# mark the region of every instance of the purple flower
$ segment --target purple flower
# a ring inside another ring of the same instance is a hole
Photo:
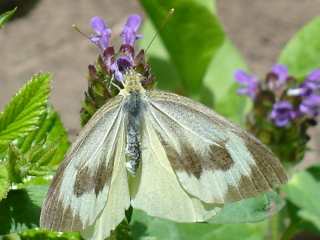
[[[299,111],[311,117],[315,117],[319,115],[320,113],[320,95],[316,95],[314,94],[303,98],[303,99],[299,107]]]
[[[247,95],[253,99],[254,99],[257,93],[258,89],[259,82],[256,77],[248,74],[242,70],[237,70],[234,75],[236,81],[242,85],[243,85],[243,87],[237,90],[238,94],[243,95]]]
[[[275,90],[281,88],[286,82],[289,76],[287,67],[285,65],[277,64],[273,66],[271,72],[271,76],[273,76],[276,78],[269,78],[268,81],[268,85],[271,90]]]
[[[127,56],[121,56],[115,61],[117,62],[112,63],[110,67],[111,71],[114,73],[115,79],[121,82],[123,81],[123,73],[128,69],[133,66],[133,62],[132,58],[131,58]]]
[[[140,38],[141,38],[141,35],[137,33],[141,23],[141,17],[138,15],[132,15],[130,16],[129,16],[121,34],[122,40],[123,40],[123,44],[127,44],[128,45],[133,46],[135,41]]]
[[[307,97],[312,95],[313,94],[320,94],[320,69],[316,69],[310,73],[306,78],[302,84],[300,84],[299,88],[293,89],[289,89],[288,91],[288,95],[291,96],[296,96]]]
[[[279,127],[283,127],[287,125],[290,121],[294,119],[297,115],[293,108],[292,104],[287,101],[279,101],[274,104],[271,112],[270,115],[271,120],[275,123],[275,125]]]
[[[95,33],[96,34],[91,35],[90,40],[99,47],[102,53],[102,58],[107,69],[110,72],[108,73],[113,75],[115,79],[121,82],[123,81],[123,74],[130,68],[134,67],[134,49],[133,47],[135,40],[141,37],[137,32],[141,24],[142,19],[138,14],[129,16],[121,34],[122,39],[123,43],[120,48],[120,50],[116,53],[113,48],[109,43],[111,35],[111,30],[107,26],[105,22],[102,18],[98,17],[93,17],[91,20],[91,25]]]
[[[308,75],[307,79],[311,81],[320,83],[320,69],[316,69],[314,70]]]
[[[111,35],[111,31],[107,26],[104,20],[101,18],[97,16],[96,16],[91,19],[91,25],[92,29],[96,32],[90,38],[91,41],[95,44],[103,51],[109,46],[109,42]]]

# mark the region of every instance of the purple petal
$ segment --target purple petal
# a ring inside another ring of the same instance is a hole
[[[253,99],[254,99],[257,93],[258,89],[258,85],[259,83],[255,76],[250,75],[245,72],[242,70],[237,70],[234,75],[236,81],[242,85],[243,85],[243,87],[237,90],[238,94],[245,95],[247,95]]]
[[[235,71],[234,77],[237,82],[241,84],[246,84],[250,83],[254,81],[257,81],[255,77],[251,75],[250,75],[244,71],[239,69]]]
[[[288,125],[289,121],[289,119],[287,118],[282,118],[284,119],[278,118],[275,120],[275,124],[279,127],[283,127],[287,125]]]
[[[286,109],[290,110],[292,109],[292,107],[291,103],[288,102],[288,101],[280,101],[278,102],[274,105],[276,109],[280,110],[284,109],[288,110]]]
[[[119,69],[117,64],[115,61],[110,67],[112,72],[114,73],[115,79],[121,82],[123,82],[123,75]]]
[[[131,29],[136,32],[137,32],[140,26],[142,20],[140,16],[136,14],[134,14],[129,16],[125,25],[125,27],[127,27]]]
[[[274,104],[271,112],[269,116],[270,116],[271,120],[275,123],[275,125],[279,127],[283,127],[287,125],[290,121],[294,119],[298,116],[294,110],[292,105],[290,102],[286,101],[279,101]]]
[[[133,15],[129,16],[121,34],[122,40],[123,40],[123,44],[127,44],[128,45],[133,46],[135,41],[139,38],[141,38],[141,35],[137,33],[138,30],[141,24],[141,17],[138,15]]]
[[[109,46],[109,42],[111,35],[111,31],[107,26],[105,22],[102,18],[96,16],[91,19],[91,25],[93,29],[96,32],[90,38],[91,41],[101,49],[101,51],[104,51]]]
[[[311,81],[316,81],[314,82],[320,81],[320,69],[316,69],[314,70],[308,75],[307,79],[309,79]]]
[[[120,71],[124,71],[129,68],[133,65],[133,59],[128,56],[122,56],[117,59],[117,64]]]
[[[96,33],[100,34],[105,30],[107,29],[106,23],[105,23],[104,19],[103,19],[100,17],[96,16],[91,19],[91,26],[95,32],[98,32]]]
[[[309,96],[304,98],[299,107],[299,109],[301,112],[306,114],[310,116],[315,116],[319,115],[320,109],[320,95],[311,95]]]
[[[284,82],[288,77],[288,70],[286,66],[285,65],[277,64],[272,67],[272,73],[276,74],[278,76],[278,80],[281,82]]]

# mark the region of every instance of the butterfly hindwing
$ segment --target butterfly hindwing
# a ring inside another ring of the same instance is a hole
[[[271,190],[274,187],[286,182],[286,175],[278,159],[258,140],[240,128],[223,118],[206,107],[187,98],[170,93],[158,91],[152,91],[147,94],[147,110],[152,116],[151,121],[154,129],[160,140],[172,167],[176,174],[180,183],[188,193],[208,203],[222,203],[231,202],[258,195],[260,193]]]
[[[40,225],[41,227],[58,231],[81,231],[94,223],[105,207],[108,199],[108,194],[115,174],[119,174],[118,168],[114,168],[114,164],[119,164],[117,158],[120,155],[124,155],[124,151],[120,153],[116,151],[116,145],[124,138],[123,133],[123,120],[121,106],[122,97],[120,96],[110,101],[96,113],[83,129],[75,142],[71,147],[65,158],[64,162],[60,166],[52,182],[41,212]]]
[[[219,209],[219,208],[216,204],[209,205],[189,195],[181,186],[171,166],[167,156],[165,150],[150,121],[149,113],[145,111],[142,130],[142,148],[141,168],[139,173],[134,180],[135,182],[135,187],[132,187],[132,205],[134,208],[141,209],[148,213],[149,215],[181,222],[195,222],[204,221],[214,216]]]

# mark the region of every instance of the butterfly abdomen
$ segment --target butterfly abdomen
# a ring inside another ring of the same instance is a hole
[[[140,142],[141,140],[141,123],[140,125],[141,119],[141,100],[139,91],[134,91],[129,94],[128,99],[125,103],[124,108],[126,112],[127,116],[127,121],[126,151],[126,157],[127,161],[126,166],[128,171],[133,175],[135,175],[139,167],[141,156]]]

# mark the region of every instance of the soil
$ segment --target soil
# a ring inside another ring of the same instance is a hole
[[[7,25],[0,33],[1,60],[0,69],[0,109],[2,109],[7,101],[32,75],[40,70],[54,73],[53,88],[51,98],[53,105],[61,115],[64,124],[73,137],[80,130],[79,117],[80,103],[83,98],[83,92],[86,88],[86,73],[87,65],[95,60],[97,52],[95,48],[88,44],[87,40],[73,30],[71,26],[74,22],[85,32],[90,32],[89,21],[92,16],[98,15],[108,19],[108,23],[118,34],[127,15],[134,12],[142,12],[137,1],[121,0],[57,0],[53,1],[40,0],[29,13]],[[278,55],[280,51],[293,34],[320,12],[320,0],[236,0],[217,0],[218,13],[226,31],[244,56],[253,72],[259,75],[263,76],[277,60]],[[315,138],[312,148],[320,150],[319,126],[311,131]],[[315,161],[320,152],[315,151],[307,158]]]

